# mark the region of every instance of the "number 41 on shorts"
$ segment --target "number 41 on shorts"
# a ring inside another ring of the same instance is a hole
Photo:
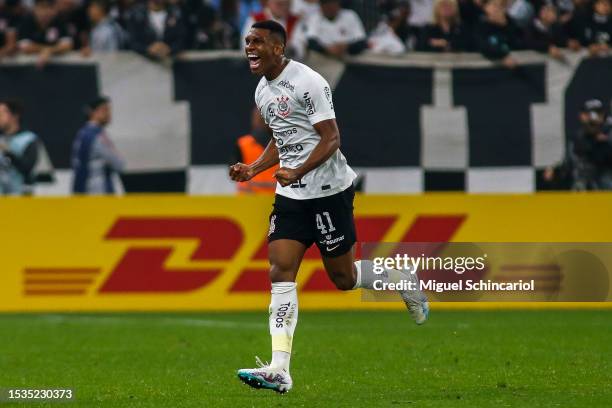
[[[316,224],[318,229],[320,230],[321,234],[327,234],[328,232],[332,232],[336,230],[332,223],[331,218],[329,214],[329,212],[324,212],[320,214],[318,212],[316,215]],[[324,216],[328,224],[328,226],[326,226],[323,218]]]

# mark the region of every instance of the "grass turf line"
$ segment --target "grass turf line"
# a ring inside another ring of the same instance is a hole
[[[284,396],[266,390],[251,390],[236,378],[236,369],[253,367],[255,354],[267,360],[270,354],[266,312],[256,313],[45,315],[0,315],[0,387],[33,388],[66,387],[75,388],[76,401],[67,403],[66,407],[295,407],[390,406],[431,407],[610,407],[612,397],[612,311],[453,311],[435,312],[424,326],[416,327],[405,312],[301,312],[294,342],[291,372],[295,388]],[[27,403],[18,406],[59,406],[55,403]],[[2,408],[18,404],[0,403]]]

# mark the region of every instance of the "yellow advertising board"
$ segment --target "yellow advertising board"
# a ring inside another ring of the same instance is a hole
[[[19,198],[0,198],[0,229],[2,236],[0,255],[0,311],[214,310],[264,310],[269,302],[266,240],[272,197],[198,197],[178,195],[135,195],[124,197]],[[369,242],[612,242],[612,194],[596,193],[588,194],[551,193],[531,195],[494,195],[430,194],[415,196],[358,196],[354,207],[359,241]],[[384,302],[363,302],[359,291],[341,292],[335,289],[325,273],[315,247],[307,253],[298,277],[301,309],[346,308],[402,308],[401,304]],[[492,302],[472,303],[472,307],[491,307]],[[441,303],[436,307],[452,307],[453,303]],[[543,306],[535,303],[523,307]]]

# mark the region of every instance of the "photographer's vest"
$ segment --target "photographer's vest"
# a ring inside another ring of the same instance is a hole
[[[238,183],[238,191],[242,194],[274,194],[276,187],[276,180],[274,177],[274,173],[279,167],[275,166],[260,173],[247,182]],[[238,144],[242,157],[242,161],[246,164],[251,164],[262,154],[265,149],[262,145],[258,143],[252,135],[244,135],[238,139]]]
[[[14,167],[6,157],[2,157],[0,160],[0,194],[22,194],[24,190],[25,176]],[[16,157],[20,159],[22,158],[25,151],[30,144],[36,141],[36,135],[29,131],[23,131],[9,137],[6,136],[0,137],[0,140],[5,141],[8,145],[8,150]]]

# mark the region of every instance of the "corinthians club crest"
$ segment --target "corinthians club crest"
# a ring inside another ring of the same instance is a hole
[[[283,96],[279,96],[281,97],[276,98],[278,102],[277,109],[277,114],[283,118],[285,118],[290,114],[291,110],[288,101],[289,101],[289,97]]]

